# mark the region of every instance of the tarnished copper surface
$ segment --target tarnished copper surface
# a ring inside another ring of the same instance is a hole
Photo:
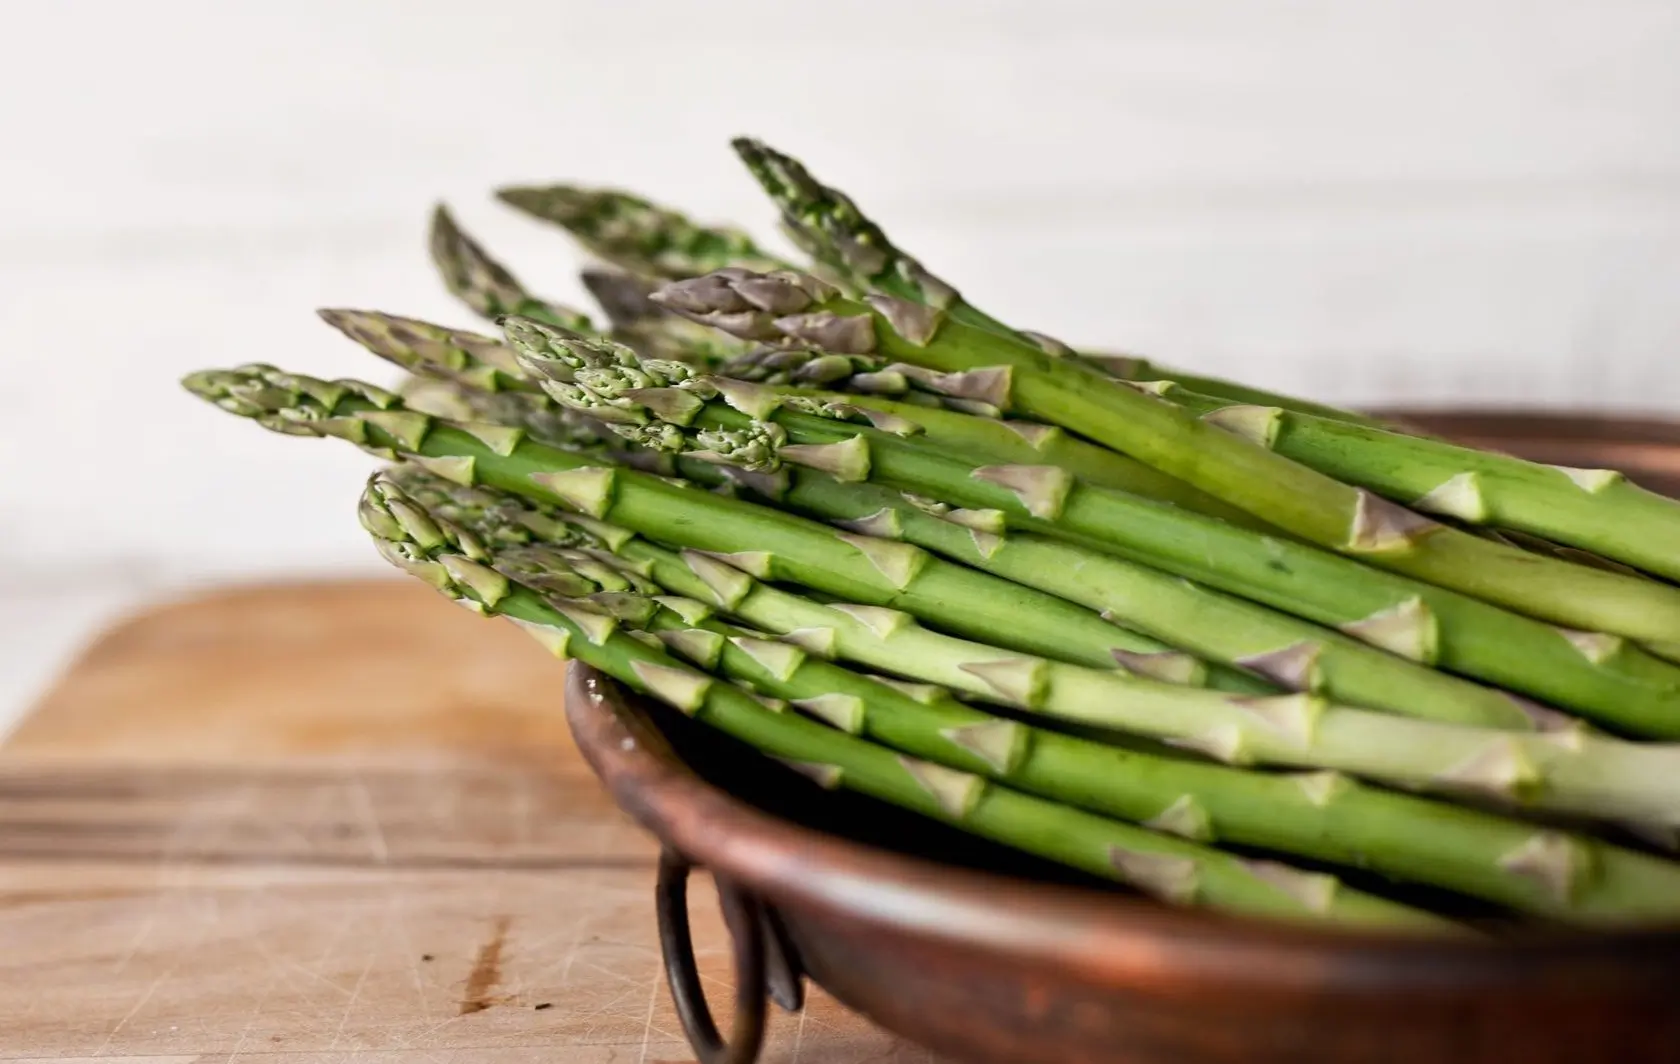
[[[881,837],[883,818],[836,815],[796,788],[766,795],[764,766],[704,734],[705,729],[634,698],[596,673],[574,664],[568,686],[567,717],[582,752],[618,802],[670,848],[755,895],[778,915],[806,972],[834,995],[893,1031],[958,1059],[1001,1064],[1305,1064],[1505,1064],[1673,1064],[1680,1059],[1680,931],[1601,933],[1539,932],[1494,940],[1422,941],[1331,933],[1175,910],[1117,892],[1026,878],[968,858],[934,861],[914,854],[944,854],[942,841]],[[1562,465],[1615,465],[1653,488],[1680,489],[1680,427],[1668,423],[1522,414],[1408,412],[1408,422],[1428,431]]]

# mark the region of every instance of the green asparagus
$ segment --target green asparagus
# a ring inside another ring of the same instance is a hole
[[[499,337],[361,309],[320,312],[337,330],[405,371],[395,390],[250,365],[189,375],[189,391],[279,434],[341,438],[389,464],[364,490],[358,514],[385,558],[478,613],[509,616],[558,656],[572,655],[822,783],[875,797],[885,818],[921,816],[1179,904],[1316,925],[1452,933],[1450,894],[1569,924],[1680,923],[1680,851],[1680,741],[1680,702],[1680,505],[1639,489],[1614,470],[1558,468],[1456,445],[1400,424],[1065,344],[992,318],[902,250],[848,198],[760,141],[734,144],[810,264],[798,267],[738,230],[707,226],[627,193],[570,186],[503,189],[503,202],[569,230],[600,263],[582,275],[606,322],[533,295],[440,205],[433,214],[429,248],[446,288],[503,333]],[[782,772],[748,753],[736,773]]]
[[[1199,656],[1255,671],[1287,690],[1316,690],[1349,702],[1431,719],[1527,730],[1545,712],[1502,693],[1459,680],[1335,632],[1102,553],[1032,535],[1006,532],[998,511],[954,509],[871,484],[845,483],[811,469],[794,467],[781,479],[749,478],[745,484],[772,492],[773,501],[870,534],[908,541],[977,568],[1082,603],[1131,628],[1138,628]],[[538,378],[563,377],[568,383],[548,381],[556,397],[583,412],[619,417],[632,413],[631,396],[615,386],[610,369],[624,360],[624,352],[610,343],[510,321],[509,330],[520,359]],[[720,458],[739,448],[716,449],[718,434],[690,428],[679,418],[660,423],[649,438],[655,444]],[[647,435],[640,426],[658,419],[653,409],[643,409],[630,426],[614,426],[637,440]],[[664,384],[685,383],[709,393],[725,381],[664,376]],[[740,418],[726,408],[703,419],[712,423]],[[639,384],[660,370],[657,363],[642,362]],[[794,451],[821,465],[823,451],[799,451]]]
[[[573,309],[532,297],[507,269],[488,255],[479,244],[464,232],[444,206],[438,205],[433,214],[429,245],[434,264],[451,292],[483,317],[494,320],[508,314],[518,314],[570,329],[589,330],[591,325],[587,316]]]
[[[969,304],[952,285],[928,271],[922,264],[895,246],[877,224],[862,213],[848,196],[817,181],[800,162],[752,138],[737,138],[732,146],[781,212],[784,229],[811,258],[829,268],[847,287],[860,292],[880,292],[943,310],[960,322],[1033,344],[1058,357],[1075,355],[1064,345],[1043,335],[1013,329]],[[1078,353],[1078,359],[1122,380],[1169,379],[1207,394],[1237,402],[1293,409],[1363,424],[1382,424],[1361,414],[1269,392],[1228,381],[1195,376],[1133,356]],[[745,263],[724,264],[759,269]]]
[[[1207,667],[1190,656],[1106,621],[1092,611],[1047,594],[934,558],[918,548],[833,529],[806,519],[646,473],[607,465],[597,453],[578,453],[537,442],[516,427],[453,422],[408,409],[396,395],[363,382],[320,380],[259,365],[193,373],[183,382],[189,391],[223,409],[281,433],[341,437],[383,458],[409,457],[440,475],[482,483],[579,510],[678,545],[715,553],[846,600],[901,609],[941,627],[1001,646],[1098,667],[1120,667],[1115,655],[1151,655],[1156,668],[1239,692],[1271,690],[1239,672]]]
[[[1431,521],[1369,491],[1345,485],[1248,440],[1253,425],[1204,423],[1175,405],[1006,337],[955,321],[933,308],[881,295],[856,303],[816,278],[792,273],[764,274],[727,270],[665,287],[652,298],[698,320],[752,340],[787,338],[839,353],[881,353],[945,372],[990,369],[995,377],[1000,403],[1109,445],[1312,543],[1556,623],[1658,642],[1680,638],[1680,589],[1532,554]]]
[[[1249,515],[1138,462],[1034,422],[1002,422],[959,412],[864,398],[846,398],[848,403],[908,421],[912,417],[928,440],[996,462],[1026,461],[1067,463],[1066,468],[1087,480],[1174,504],[1249,527],[1267,528]],[[332,309],[319,312],[325,320],[373,353],[415,374],[446,378],[489,391],[543,394],[541,380],[524,371],[506,345],[486,337],[417,320],[371,311]],[[658,356],[707,367],[714,359],[711,353],[685,344],[676,351],[657,344]],[[962,385],[930,380],[929,385],[960,389]],[[636,349],[631,337],[624,342]]]
[[[790,264],[761,249],[748,235],[733,229],[700,226],[680,214],[659,207],[633,194],[615,190],[556,185],[508,187],[496,191],[497,198],[523,213],[566,229],[589,253],[625,271],[653,279],[699,276],[729,265],[771,270],[787,268]]]
[[[790,462],[848,481],[876,481],[961,507],[956,520],[983,524],[946,551],[964,562],[998,561],[998,514],[1011,526],[1097,546],[1134,561],[1275,606],[1412,660],[1487,679],[1643,735],[1680,738],[1680,671],[1618,640],[1605,646],[1486,604],[1284,539],[1257,537],[1245,530],[1143,499],[1078,482],[1052,466],[982,466],[943,453],[917,439],[824,416],[823,405],[715,377],[696,378],[683,366],[639,361],[625,349],[518,318],[505,325],[522,364],[561,400],[579,405],[646,446],[684,452],[769,473]],[[1194,640],[1194,613],[1168,619],[1164,603],[1189,611],[1201,601],[1194,591],[1109,570],[1111,583],[1086,578],[1083,565],[1060,578],[1057,592],[1144,624],[1176,624],[1170,642]],[[1439,713],[1463,722],[1515,724],[1520,718],[1507,706],[1503,721],[1490,706],[1467,711],[1458,702],[1425,709],[1409,688],[1393,692],[1409,712]],[[1283,642],[1281,628],[1272,628],[1281,641],[1249,653],[1280,653],[1282,661],[1313,653],[1305,636]],[[1120,589],[1143,587],[1159,589],[1135,609],[1125,606]],[[1209,626],[1210,639],[1234,639],[1237,633]],[[1371,704],[1372,688],[1364,684],[1354,700]],[[1031,582],[1042,587],[1046,576],[1034,570]]]
[[[1309,695],[1272,699],[1231,698],[1070,666],[959,641],[941,651],[937,645],[919,645],[909,659],[924,669],[946,661],[942,675],[917,677],[1055,716],[1170,740],[1225,760],[1341,769],[1409,787],[1462,786],[1465,770],[1475,777],[1472,784],[1538,807],[1613,819],[1680,825],[1680,747],[1644,745],[1572,734],[1563,744],[1550,737],[1525,738],[1483,728],[1398,718],[1330,704]],[[665,439],[678,429],[673,411],[692,419],[706,406],[692,392],[670,386],[691,379],[681,364],[638,361],[622,347],[548,329],[530,321],[510,320],[507,331],[524,365],[538,373],[557,362],[571,383],[556,382],[556,395],[571,398],[591,414],[612,421],[628,415],[654,424],[653,435]],[[1521,719],[1516,707],[1507,703],[1504,712]],[[627,389],[617,386],[625,378],[639,386]],[[665,411],[669,420],[653,418],[654,409]]]
[[[1286,410],[1235,405],[1163,382],[1158,394],[1204,420],[1217,425],[1230,420],[1260,428],[1252,438],[1274,451],[1341,481],[1364,486],[1419,510],[1474,524],[1513,529],[1585,550],[1670,579],[1680,579],[1680,503],[1641,488],[1616,471],[1549,466],[1509,456]]]
[[[952,701],[936,687],[896,687],[884,693],[878,684],[823,660],[824,653],[840,653],[842,624],[867,645],[880,639],[853,615],[735,574],[719,574],[710,559],[682,558],[623,531],[603,528],[490,491],[398,472],[417,509],[467,542],[482,545],[479,557],[515,579],[544,587],[564,578],[567,591],[618,595],[649,583],[668,592],[654,623],[668,644],[708,669],[720,669],[769,696],[806,703],[800,708],[835,725],[949,767],[982,774],[1045,797],[1205,841],[1235,842],[1329,861],[1367,866],[1396,878],[1439,885],[1529,911],[1586,922],[1659,918],[1680,911],[1680,866],[1581,836],[1555,832],[1499,816],[1373,789],[1333,773],[1278,776],[1127,751],[1005,720]],[[714,607],[758,630],[782,634],[776,644],[719,627]],[[1557,859],[1565,852],[1573,855],[1542,875],[1534,862]],[[1552,877],[1561,871],[1572,880],[1561,892]],[[602,559],[618,567],[603,572]]]
[[[1154,499],[1260,531],[1277,531],[1245,512],[1115,451],[1100,447],[1041,422],[1013,419],[909,399],[938,395],[947,401],[972,390],[962,375],[917,373],[918,367],[889,364],[862,356],[835,356],[794,349],[761,348],[726,363],[715,371],[718,376],[754,383],[804,385],[811,391],[785,393],[824,406],[854,406],[915,425],[919,436],[940,447],[994,463],[1044,464],[1057,466],[1085,482]],[[830,387],[842,384],[844,394],[828,394],[813,389]],[[983,401],[957,398],[957,402],[987,406]]]
[[[976,773],[902,755],[807,717],[768,706],[622,629],[624,595],[603,610],[586,596],[554,593],[567,582],[553,573],[537,588],[516,582],[461,549],[390,482],[376,479],[362,498],[361,518],[386,560],[470,608],[514,620],[556,656],[570,656],[743,741],[769,756],[797,765],[828,786],[842,786],[1007,845],[1134,887],[1169,903],[1292,920],[1420,932],[1450,931],[1451,925],[1428,914],[1347,888],[1330,876],[1229,855],[1187,839],[1124,824],[1001,786]],[[716,634],[730,665],[751,671],[752,653]],[[894,691],[856,676],[856,683],[891,714]],[[674,614],[670,632],[689,631]],[[821,716],[821,702],[810,707]]]
[[[665,310],[647,298],[657,285],[631,274],[593,269],[582,272],[582,281],[606,316],[611,328],[611,337],[649,357],[664,358],[715,368],[744,354],[749,348],[733,338]]]

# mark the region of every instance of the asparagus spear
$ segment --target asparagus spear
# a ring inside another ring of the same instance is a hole
[[[1069,539],[1285,610],[1406,657],[1500,683],[1641,734],[1680,738],[1680,671],[1621,641],[1564,632],[1468,598],[1287,540],[1268,538],[1133,496],[1079,483],[1051,466],[981,467],[886,431],[834,420],[835,408],[718,378],[692,379],[685,368],[638,362],[623,349],[513,318],[506,324],[524,366],[551,379],[544,384],[559,398],[620,419],[617,430],[646,444],[773,473],[786,463],[907,489],[966,509],[957,519],[985,522],[966,546],[948,530],[912,529],[945,554],[999,565],[997,514],[1010,526]],[[1175,624],[1175,637],[1194,643],[1191,597],[1178,588],[1176,612],[1168,612],[1163,592],[1130,608],[1118,597],[1103,605],[1140,624]],[[1058,578],[1047,567],[1026,571],[1035,587],[1057,578],[1057,592],[1090,605],[1137,582],[1104,584],[1085,578],[1083,567]],[[1396,692],[1412,712],[1420,712],[1413,688]],[[833,498],[812,499],[801,502],[827,515]],[[573,385],[571,364],[593,367]],[[620,378],[611,367],[623,361],[637,366]],[[1497,717],[1454,718],[1489,724]],[[729,403],[702,401],[717,393]],[[886,518],[869,526],[892,528]]]
[[[847,287],[864,292],[880,292],[943,310],[956,321],[1034,344],[1059,357],[1075,354],[1065,346],[1042,335],[1015,330],[968,303],[957,290],[893,244],[881,228],[861,212],[848,196],[817,181],[801,163],[757,140],[742,137],[732,142],[738,154],[781,212],[784,228],[805,253],[829,268]],[[1082,353],[1077,357],[1124,381],[1169,379],[1206,394],[1238,402],[1299,410],[1358,423],[1376,425],[1381,423],[1363,415],[1222,380],[1195,376],[1136,357]]]
[[[1451,683],[1443,678],[1411,684],[1385,682],[1393,666],[1343,673],[1334,652],[1312,662],[1309,646],[1287,642],[1279,630],[1240,623],[1226,611],[1217,623],[1204,614],[1210,604],[1186,585],[1167,585],[1182,608],[1168,612],[1159,602],[1137,598],[1139,581],[1085,580],[1086,565],[1074,571],[1052,553],[1013,550],[997,557],[988,541],[941,521],[930,520],[898,499],[866,503],[867,493],[848,485],[849,499],[842,500],[820,486],[825,477],[796,477],[789,502],[824,516],[856,520],[877,512],[890,502],[903,518],[911,541],[1007,577],[1032,584],[1099,609],[1110,609],[1117,618],[1208,658],[1266,668],[1275,679],[1288,679],[1283,669],[1315,668],[1327,694],[1358,704],[1430,712],[1467,723],[1501,724],[1493,692],[1481,692],[1478,698],[1428,689]],[[1542,625],[1519,625],[1514,629],[1487,629],[1485,640],[1464,644],[1474,651],[1498,655],[1492,679],[1577,708],[1597,706],[1624,725],[1641,731],[1637,717],[1643,713],[1671,720],[1676,708],[1674,671],[1631,650],[1597,666]],[[459,363],[463,348],[449,342],[450,331],[422,323],[359,312],[334,312],[351,334],[375,351],[404,365],[414,365],[413,349],[392,336],[413,338],[430,329],[433,365],[445,372]],[[495,362],[521,372],[510,353],[498,349]],[[1481,607],[1482,620],[1513,620]],[[1505,724],[1514,726],[1521,719],[1507,706]],[[1657,735],[1674,734],[1646,723],[1641,730]],[[1526,666],[1529,661],[1553,667],[1536,673]],[[692,478],[700,473],[690,462],[683,473]],[[507,373],[497,373],[490,383],[508,382]],[[481,365],[467,379],[484,380]],[[530,386],[521,377],[502,386]],[[1132,596],[1115,598],[1126,587],[1134,588]],[[1443,662],[1454,664],[1450,643]],[[1132,528],[1136,522],[1120,521],[1115,527]]]
[[[919,436],[943,448],[979,459],[978,464],[1001,463],[1056,465],[1084,482],[1151,498],[1259,531],[1277,531],[1249,514],[1120,453],[1090,443],[1043,422],[1009,419],[908,399],[930,396],[959,396],[985,383],[952,375],[919,373],[917,367],[890,364],[864,356],[838,356],[794,349],[761,348],[726,363],[715,372],[721,377],[771,385],[802,385],[810,388],[835,389],[835,393],[787,391],[789,397],[804,396],[803,401],[831,407],[854,406],[917,426]],[[958,398],[957,402],[990,406],[980,401]]]
[[[604,426],[593,425],[573,411],[552,403],[542,403],[526,392],[484,392],[455,381],[416,375],[405,380],[398,390],[406,406],[420,412],[454,420],[519,427],[535,438],[552,445],[579,449],[598,448],[615,439]]]
[[[1327,690],[1360,704],[1400,708],[1465,722],[1514,727],[1527,727],[1531,710],[1499,694],[1466,685],[1375,652],[1365,652],[1366,666],[1344,662],[1359,645],[1309,626],[1296,625],[1239,602],[1220,603],[1192,587],[1141,570],[1129,577],[1125,563],[1041,544],[1037,551],[1013,550],[998,558],[990,545],[981,552],[968,532],[909,510],[910,541],[1013,580],[1104,611],[1114,621],[1155,631],[1169,646],[1200,646],[1205,656],[1250,671],[1259,670],[1275,683],[1284,676],[1271,666],[1278,661],[1324,678]],[[412,370],[500,388],[533,388],[533,393],[507,392],[506,396],[535,400],[547,398],[506,347],[483,353],[487,339],[409,319],[365,311],[323,310],[323,317],[374,353]],[[1021,434],[969,415],[954,414],[952,437],[963,442],[989,440],[993,455],[1013,442],[1030,447]],[[1162,658],[1130,657],[1128,665],[1191,681],[1201,674],[1182,654]],[[573,446],[572,439],[515,412],[512,417],[491,419],[531,427],[538,439]],[[824,517],[861,518],[880,509],[880,503],[860,513],[853,511],[837,514],[818,505],[813,511]],[[1088,581],[1063,565],[1112,574],[1108,580]],[[547,364],[544,374],[570,377],[569,368]],[[704,465],[688,464],[685,476],[703,476]],[[820,499],[824,492],[814,487],[796,494]],[[1171,491],[1172,481],[1159,486],[1145,478],[1145,486]],[[1397,682],[1409,669],[1415,681]],[[1328,644],[1319,661],[1314,646]],[[481,362],[470,353],[475,349],[488,356]],[[1112,453],[1091,447],[1095,457]],[[448,408],[426,411],[448,416]]]
[[[700,276],[729,266],[768,270],[798,268],[764,250],[739,230],[699,225],[682,214],[625,192],[558,185],[545,187],[516,187],[499,190],[497,196],[520,211],[568,230],[590,253],[622,270],[648,278],[679,279]],[[796,162],[744,137],[734,143],[749,167],[783,210],[784,231],[843,284],[864,291],[875,289],[945,307],[972,324],[1039,342],[1042,338],[1011,330],[962,301],[955,291],[886,241],[884,234],[839,193],[815,184]],[[1083,357],[1124,379],[1150,380],[1165,377],[1238,402],[1280,405],[1371,424],[1381,423],[1353,413],[1228,382],[1185,374],[1136,357],[1090,354]],[[884,265],[871,271],[875,250],[880,248]]]
[[[645,471],[683,477],[709,487],[745,489],[847,528],[869,527],[871,535],[884,535],[883,520],[889,510],[892,535],[995,575],[1095,608],[1107,619],[1148,633],[1170,645],[1254,673],[1283,688],[1321,692],[1352,702],[1430,718],[1523,730],[1564,725],[1569,719],[1498,691],[1473,685],[1330,632],[1107,556],[1039,537],[989,534],[947,518],[948,511],[886,489],[846,484],[808,470],[791,470],[789,476],[731,478],[734,469],[655,451],[609,452],[596,435],[607,427],[581,428],[560,420],[552,411],[527,412],[525,393],[477,393],[464,389],[418,403],[405,394],[410,407],[445,418],[486,420],[526,428],[533,438],[567,448],[603,454],[603,461],[636,463]],[[1173,682],[1201,682],[1196,662],[1181,654],[1116,653],[1127,668]]]
[[[1667,661],[1680,663],[1680,644],[1668,644],[1654,643],[1645,645],[1644,649],[1650,653]]]
[[[1245,439],[1246,424],[1209,425],[1173,404],[997,334],[949,319],[942,311],[880,295],[866,304],[847,300],[825,282],[794,273],[760,274],[730,270],[666,286],[653,298],[692,317],[749,339],[788,338],[840,353],[881,353],[942,371],[995,370],[1001,402],[1120,450],[1312,543],[1548,620],[1586,630],[1662,642],[1680,637],[1680,589],[1542,557],[1438,524],[1363,489],[1352,488]]]
[[[1075,439],[1054,428],[1031,422],[1000,423],[993,419],[890,401],[847,398],[846,402],[895,417],[913,417],[927,439],[991,461],[1059,463],[1084,479],[1161,500],[1250,527],[1266,528],[1249,515],[1120,454]],[[413,373],[455,380],[475,388],[543,396],[541,382],[522,368],[508,346],[488,337],[384,313],[340,308],[319,311],[323,319],[370,351]],[[704,365],[712,360],[708,354],[684,347],[669,360]],[[943,384],[960,391],[962,384]]]
[[[1239,406],[1163,382],[1161,396],[1214,425],[1233,420],[1259,428],[1252,438],[1274,451],[1344,482],[1361,485],[1420,510],[1468,522],[1513,529],[1592,552],[1671,579],[1680,579],[1680,503],[1641,488],[1612,470],[1559,468],[1508,456],[1280,409]]]
[[[490,393],[531,392],[526,371],[519,364],[511,348],[498,338],[394,315],[344,308],[326,308],[316,312],[325,322],[359,344],[412,374],[449,380]]]
[[[942,627],[998,645],[1100,667],[1118,667],[1115,655],[1158,655],[1150,660],[1187,678],[1249,693],[1270,688],[1238,673],[1207,668],[1186,654],[1172,659],[1168,647],[1103,620],[1096,613],[1050,595],[934,558],[913,546],[847,533],[766,507],[704,491],[683,482],[609,465],[596,453],[581,454],[543,444],[508,426],[450,422],[409,409],[392,393],[358,381],[324,381],[260,365],[193,373],[183,383],[191,392],[224,410],[285,434],[342,437],[384,458],[409,457],[440,475],[494,486],[613,521],[677,545],[723,554],[755,569],[848,600],[901,609]]]
[[[462,230],[445,207],[440,204],[434,210],[429,239],[431,256],[449,291],[482,316],[492,320],[511,314],[518,314],[570,329],[589,330],[591,325],[587,316],[578,311],[531,296],[507,269],[488,255],[479,244]]]
[[[841,483],[807,470],[777,477],[735,477],[739,470],[654,451],[610,452],[600,437],[612,438],[608,426],[592,423],[540,393],[480,393],[456,384],[460,391],[419,403],[405,395],[411,408],[446,418],[489,421],[524,428],[534,439],[667,476],[681,476],[712,489],[748,490],[845,527],[882,534],[879,517],[887,509],[900,538],[998,576],[1088,606],[1112,622],[1149,633],[1170,645],[1263,677],[1265,681],[1287,688],[1321,690],[1358,704],[1392,708],[1422,716],[1524,730],[1566,719],[1525,701],[1442,674],[1333,633],[1111,557],[1037,537],[996,535],[962,525],[962,516],[886,489]],[[1181,653],[1114,652],[1126,668],[1174,682],[1201,683],[1204,677],[1197,662]]]
[[[1009,656],[975,665],[979,682],[1024,707],[1090,717],[1101,698],[1126,698],[1137,711],[1094,721],[1172,737],[1230,761],[1251,756],[1281,763],[1345,768],[1412,785],[1470,787],[1571,812],[1680,826],[1680,800],[1659,785],[1664,771],[1673,774],[1673,750],[1571,736],[1569,743],[1555,743],[1327,707],[1311,699],[1172,699],[1141,680],[1130,694],[1126,686],[1099,686],[1097,671],[1051,671],[1047,662]],[[259,382],[242,390],[239,382],[193,382],[194,389],[226,399],[225,407],[301,432],[343,434],[380,450],[395,446],[430,458],[439,473],[529,491],[533,485],[599,519],[652,514],[666,526],[696,519],[696,498],[718,514],[706,527],[732,532],[729,508],[759,509],[625,471],[583,467],[570,455],[571,469],[502,478],[483,453],[460,463],[460,436],[496,457],[496,451],[471,435],[390,403],[357,419],[348,414],[359,402],[347,383],[304,382],[261,370]],[[900,595],[911,600],[949,590],[972,600],[986,593],[1025,592],[1023,588],[934,560],[907,545],[851,536],[780,515],[787,526],[763,542],[768,550],[733,551],[725,560],[765,577],[801,578],[806,567],[787,562],[803,532],[827,539],[827,591],[852,585],[875,594],[877,608]],[[303,394],[330,410],[312,420],[291,416]],[[517,441],[507,459],[538,459],[553,448]],[[1058,636],[1010,634],[997,644],[1055,644]],[[260,391],[293,389],[279,407],[265,407]],[[962,622],[998,635],[998,618]],[[857,561],[834,549],[837,543],[855,550]],[[733,535],[723,546],[745,546],[743,536]],[[1058,695],[1058,684],[1075,694]]]
[[[1135,887],[1169,903],[1309,922],[1423,931],[1448,931],[1453,926],[1429,914],[1346,888],[1331,876],[1231,856],[1192,841],[1124,824],[1001,786],[976,773],[904,756],[806,717],[763,705],[743,690],[718,681],[620,626],[632,618],[630,596],[620,594],[607,601],[555,590],[588,582],[557,567],[557,556],[536,584],[517,583],[472,556],[483,552],[450,537],[389,481],[376,478],[362,498],[361,517],[384,558],[465,605],[514,620],[557,656],[572,656],[780,760],[793,763],[827,786],[842,786],[1018,849]],[[731,667],[751,669],[752,654],[731,642],[718,653]],[[856,676],[857,686],[883,704],[895,698],[891,690]],[[673,613],[663,630],[675,634],[691,631]],[[643,600],[648,618],[658,607],[650,600]]]
[[[430,238],[432,257],[449,290],[481,315],[494,321],[512,313],[579,331],[594,331],[589,317],[581,312],[530,296],[516,278],[463,230],[441,204],[434,213]],[[664,310],[646,298],[654,286],[634,276],[593,270],[583,272],[583,282],[613,323],[615,338],[657,357],[677,358],[709,366],[742,354],[745,346],[725,335]]]
[[[496,191],[497,198],[523,213],[564,228],[593,255],[625,271],[654,279],[698,276],[726,266],[739,265],[768,270],[787,268],[789,264],[761,248],[745,233],[729,228],[700,226],[676,212],[661,208],[638,196],[615,190],[558,185],[509,187]]]
[[[1409,719],[1334,705],[1312,696],[1236,697],[1056,662],[946,636],[917,625],[908,615],[875,607],[810,605],[775,615],[762,602],[745,620],[772,633],[790,634],[826,652],[917,681],[937,684],[1036,714],[1162,739],[1231,764],[1268,764],[1340,770],[1412,788],[1487,795],[1505,802],[1602,818],[1680,827],[1680,747],[1632,743],[1580,734],[1537,736]],[[631,554],[635,561],[652,563],[656,582],[676,582],[679,566],[709,587],[709,599],[727,604],[747,595],[752,578],[714,559],[692,552],[680,559]],[[796,650],[782,649],[783,658],[798,656]]]
[[[1027,710],[1175,742],[1228,761],[1340,769],[1412,788],[1477,788],[1536,807],[1612,819],[1680,825],[1680,748],[1636,744],[1572,734],[1563,744],[1550,737],[1524,737],[1490,729],[1401,718],[1333,705],[1310,695],[1271,699],[1231,698],[1053,662],[929,633],[924,640],[899,640],[913,647],[892,671],[941,669],[940,674],[915,673],[915,678],[956,687]],[[555,395],[589,397],[583,407],[598,417],[652,419],[641,404],[693,414],[705,405],[691,393],[671,388],[668,370],[689,371],[679,364],[639,363],[623,348],[573,335],[553,344],[558,334],[527,321],[509,320],[509,334],[527,367],[541,372],[553,357],[577,383],[557,383]],[[529,335],[550,343],[541,358]],[[655,433],[667,437],[677,426],[661,422]],[[626,391],[616,384],[624,378],[639,386]],[[1521,720],[1515,705],[1503,709]]]
[[[1437,720],[1528,730],[1535,710],[1504,694],[1463,681],[1317,626],[1096,551],[1035,536],[1005,533],[999,511],[955,510],[870,484],[844,483],[810,469],[794,469],[778,479],[748,478],[777,502],[871,534],[911,542],[974,567],[1082,603],[1131,628],[1138,628],[1203,657],[1256,671],[1286,689],[1319,691],[1347,701]],[[539,376],[591,381],[590,385],[550,381],[554,396],[582,411],[633,421],[624,431],[637,440],[647,435],[641,424],[658,420],[654,409],[636,409],[635,394],[617,387],[611,369],[627,356],[611,343],[509,322],[518,357]],[[659,425],[650,438],[655,444],[721,459],[741,448],[737,445],[719,446],[723,434],[689,428],[679,416]],[[689,383],[710,394],[713,382],[659,374],[659,364],[644,361],[633,382]],[[825,440],[793,449],[821,465]],[[700,417],[712,424],[742,417],[726,408]]]
[[[437,523],[484,547],[483,557],[512,577],[545,586],[559,573],[614,596],[649,582],[678,594],[657,599],[668,608],[654,621],[667,644],[774,697],[805,702],[804,710],[908,753],[1074,805],[1208,841],[1221,840],[1369,867],[1400,879],[1431,883],[1533,912],[1586,922],[1670,917],[1680,910],[1680,866],[1579,835],[1562,835],[1506,818],[1370,788],[1334,774],[1276,776],[1122,750],[1001,719],[950,700],[937,687],[882,691],[880,685],[820,659],[818,638],[842,612],[746,578],[723,574],[730,590],[722,595],[683,559],[621,530],[580,526],[575,519],[492,492],[399,472],[412,501]],[[702,599],[757,629],[782,632],[793,647],[722,628]],[[1519,867],[1566,851],[1576,855],[1556,866],[1571,880],[1567,889]],[[541,543],[568,545],[582,550],[527,550]],[[601,559],[619,564],[618,572],[602,572]]]

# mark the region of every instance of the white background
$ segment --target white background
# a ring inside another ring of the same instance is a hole
[[[1015,323],[1330,398],[1680,408],[1680,6],[1666,0],[1415,0],[1391,3],[1100,0],[835,2],[435,0],[117,0],[28,4],[4,0],[0,100],[0,328],[7,368],[0,390],[0,730],[92,627],[132,604],[210,582],[376,566],[350,512],[365,460],[350,448],[278,439],[194,403],[174,383],[189,368],[263,359],[322,374],[386,375],[312,317],[317,304],[367,305],[467,324],[432,279],[421,245],[425,213],[440,196],[540,293],[579,299],[567,241],[488,199],[496,183],[564,179],[629,186],[703,216],[769,229],[770,212],[725,145],[734,133],[762,135],[846,190],[976,303]]]

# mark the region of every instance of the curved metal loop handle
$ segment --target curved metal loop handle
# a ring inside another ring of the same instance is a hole
[[[667,980],[678,1017],[699,1064],[752,1064],[758,1057],[765,1032],[767,985],[766,915],[754,897],[719,879],[716,884],[720,905],[732,938],[737,999],[729,1042],[722,1040],[701,986],[693,949],[687,905],[687,886],[692,864],[669,848],[661,851],[656,892],[656,912]]]
[[[804,980],[799,958],[777,911],[767,904],[759,902],[763,922],[766,951],[766,985],[770,999],[784,1011],[790,1013],[800,1012],[804,1004]]]

